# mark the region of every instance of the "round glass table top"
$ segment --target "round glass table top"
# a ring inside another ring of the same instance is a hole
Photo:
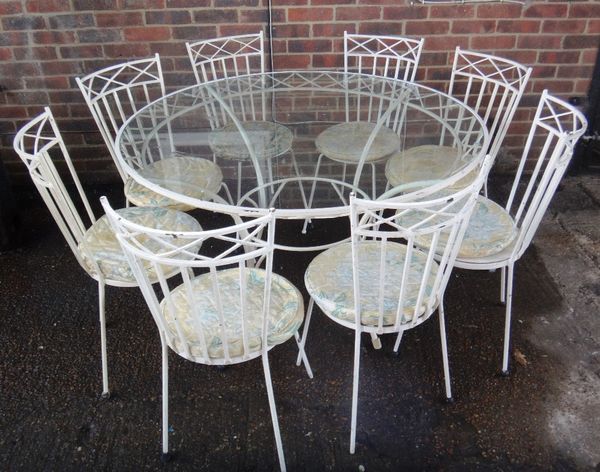
[[[301,71],[258,74],[213,81],[171,93],[138,111],[121,127],[116,143],[120,164],[136,185],[127,187],[142,193],[146,191],[188,206],[241,214],[274,207],[279,217],[294,218],[338,216],[346,212],[350,192],[364,198],[380,198],[429,186],[438,188],[468,178],[480,164],[487,146],[488,133],[482,119],[464,104],[438,91],[419,85],[376,76],[336,72]]]

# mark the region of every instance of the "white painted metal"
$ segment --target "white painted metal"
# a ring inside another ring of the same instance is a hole
[[[102,381],[103,385],[102,392],[103,396],[109,396],[105,317],[105,285],[129,287],[136,286],[136,282],[129,283],[105,278],[95,258],[89,254],[85,254],[86,248],[80,244],[87,229],[97,222],[81,185],[72,162],[49,107],[45,111],[20,129],[14,140],[14,148],[27,167],[33,182],[80,265],[98,283],[99,313],[101,340]],[[66,165],[71,184],[75,186],[76,201],[74,202],[52,160],[61,158]],[[84,255],[93,268],[91,272],[84,260]],[[83,216],[77,210],[77,206],[83,206],[84,210]]]
[[[210,365],[225,365],[241,363],[261,356],[280,466],[285,471],[285,464],[268,361],[268,351],[283,340],[273,341],[268,337],[275,332],[269,323],[273,316],[271,299],[273,275],[272,270],[274,246],[275,220],[273,211],[244,222],[237,218],[237,224],[207,231],[189,232],[160,231],[138,225],[125,219],[113,210],[104,196],[101,201],[127,257],[160,333],[163,352],[163,453],[168,454],[168,401],[167,352],[169,348],[179,355],[193,362]],[[208,328],[198,301],[199,293],[194,284],[202,280],[195,276],[209,277],[212,289],[208,289],[216,323]],[[155,292],[143,266],[150,263],[157,275],[160,293]],[[264,282],[264,291],[260,289],[260,296],[253,298],[248,286],[253,280],[259,276]],[[182,283],[174,290],[169,287],[164,273],[177,272]],[[239,322],[240,340],[231,340],[231,346],[237,346],[238,351],[232,352],[227,335],[234,330],[230,326]],[[240,319],[226,318],[227,308],[233,299],[239,301],[239,312],[234,315]],[[218,277],[225,270],[234,271],[235,286],[225,283]],[[182,319],[177,308],[181,303],[182,297],[189,308],[189,320]],[[303,302],[300,293],[295,288],[291,298],[302,315]],[[307,373],[312,375],[302,344],[296,339]],[[221,351],[210,351],[215,346],[206,340],[220,338]],[[256,269],[256,260],[265,260],[265,269]],[[258,321],[251,316],[255,307],[260,317]],[[260,238],[266,232],[266,239]]]
[[[264,33],[261,31],[255,34],[238,35],[186,43],[186,47],[197,83],[201,84],[218,79],[222,79],[255,73],[265,73],[264,48]]]
[[[510,335],[514,266],[528,247],[570,161],[576,143],[586,130],[587,122],[583,114],[567,103],[550,95],[544,90],[533,121],[505,208],[514,220],[518,232],[509,247],[496,254],[480,258],[467,259],[457,258],[455,265],[461,268],[473,270],[486,270],[501,269],[501,298],[506,304],[502,372],[508,374]],[[530,175],[526,175],[526,167],[531,170]]]
[[[351,196],[351,242],[346,254],[351,254],[352,274],[344,274],[352,277],[352,296],[344,291],[342,300],[353,299],[343,310],[353,310],[354,319],[340,317],[338,302],[333,310],[329,303],[319,303],[323,287],[315,286],[310,274],[312,262],[307,271],[305,279],[311,300],[309,310],[315,302],[323,312],[332,320],[355,331],[350,452],[354,454],[356,434],[361,336],[362,332],[377,335],[393,333],[397,335],[395,350],[404,331],[416,327],[425,321],[438,309],[440,318],[440,330],[445,380],[446,396],[451,399],[450,376],[444,325],[443,300],[445,289],[470,215],[492,161],[488,156],[477,178],[469,186],[442,197],[430,196],[424,199],[408,194],[390,200],[376,201],[361,199]],[[385,255],[393,249],[404,251],[403,260],[398,262],[401,266],[399,279],[391,281],[400,291],[391,309],[386,303],[385,285],[390,283],[390,268]],[[365,260],[361,247],[375,244],[374,259]],[[376,280],[369,280],[359,274],[372,265]],[[301,344],[305,344],[311,313],[307,313]],[[424,236],[431,242],[427,247],[417,244],[416,240]],[[369,320],[364,319],[363,306],[370,304]],[[339,246],[320,254],[317,258],[327,257],[328,251],[339,250]],[[333,270],[323,277],[335,277]],[[332,298],[339,300],[335,293]],[[334,265],[340,262],[331,260]],[[374,307],[378,307],[376,316]]]

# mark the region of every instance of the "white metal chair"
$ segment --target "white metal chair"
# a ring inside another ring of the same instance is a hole
[[[98,284],[103,390],[103,396],[109,396],[105,318],[105,285],[124,287],[132,287],[137,285],[136,281],[105,216],[96,220],[76,173],[49,107],[44,112],[24,126],[16,135],[14,141],[14,148],[29,170],[32,180],[59,227],[69,246],[81,266]],[[200,230],[200,226],[194,218],[182,212],[170,209],[140,207],[118,210],[119,214],[139,223],[158,228],[170,228],[174,230]],[[70,183],[74,185],[76,198],[74,202],[56,168],[51,155],[64,160],[70,176]],[[85,216],[80,215],[76,208],[81,205],[85,208]]]
[[[501,269],[501,301],[506,303],[502,370],[502,374],[508,374],[511,315],[514,267],[529,245],[569,163],[576,143],[586,130],[587,124],[585,117],[573,107],[543,91],[506,205],[503,207],[482,195],[478,199],[455,263],[456,267],[472,270],[490,270]],[[526,168],[531,170],[531,175],[525,175]]]
[[[491,138],[488,153],[495,159],[528,82],[532,69],[510,60],[486,54],[463,50],[457,46],[455,54],[448,94],[473,108],[486,121]],[[401,151],[390,158],[386,164],[386,176],[390,185],[395,186],[416,180],[423,167],[423,161],[427,162],[431,178],[445,177],[451,170],[451,164],[457,160],[457,147],[444,145],[447,136],[441,135],[439,144],[428,144]],[[461,186],[475,177],[475,172],[461,180]],[[462,128],[458,134],[469,132]]]
[[[225,85],[227,97],[225,101],[231,108],[242,112],[238,117],[239,126],[219,107],[207,107],[207,113],[211,118],[212,133],[208,136],[209,144],[215,157],[237,161],[237,200],[241,197],[241,179],[243,163],[251,158],[246,144],[251,142],[256,158],[260,161],[267,160],[267,170],[271,172],[271,160],[292,150],[293,134],[289,128],[267,117],[271,110],[265,96],[254,95],[254,99],[247,102],[249,96],[244,93],[244,87],[237,83],[233,89],[241,88],[240,93],[231,90]],[[186,47],[197,83],[201,84],[220,79],[227,79],[265,72],[264,43],[264,33],[261,31],[254,34],[238,35],[186,43]],[[248,79],[246,92],[252,88],[252,79]],[[297,173],[297,164],[293,158],[293,164]],[[255,98],[263,98],[259,103]]]
[[[268,350],[294,336],[299,341],[298,330],[304,318],[302,296],[296,287],[284,278],[272,272],[275,223],[273,212],[234,225],[207,231],[187,232],[156,230],[132,222],[111,209],[104,196],[102,203],[132,268],[159,331],[162,346],[163,404],[162,429],[162,453],[168,458],[168,349],[193,362],[210,365],[224,365],[241,363],[260,357],[262,361],[280,467],[285,471],[285,463],[274,398],[268,359]],[[147,263],[155,268],[160,287],[159,296],[153,289],[147,273],[143,268]],[[165,274],[171,271],[177,272],[181,278],[181,284],[175,287],[167,285]],[[304,352],[300,346],[300,355],[310,378],[312,373]],[[254,261],[263,259],[265,263],[265,269],[256,268]],[[266,240],[260,238],[265,231],[267,235]],[[152,241],[153,246],[148,246],[147,241]]]
[[[117,64],[103,69],[76,80],[125,185],[124,190],[127,201],[139,206],[161,206],[188,211],[191,207],[151,191],[130,178],[120,164],[115,146],[116,137],[120,128],[131,116],[150,103],[166,95],[159,54],[154,57]],[[187,155],[176,150],[169,126],[166,127],[169,132],[161,149],[160,159],[137,170],[142,174],[150,178],[160,178],[166,181],[181,179],[181,168],[187,169],[185,187],[192,197],[202,198],[206,194],[218,194],[222,181],[222,174],[218,166],[209,160]],[[157,124],[169,116],[169,109],[149,108],[149,113],[161,113],[150,117]],[[129,136],[129,140],[150,139],[158,139],[144,136],[144,126],[138,126],[139,136]],[[135,161],[128,163],[135,167]]]
[[[438,310],[445,382],[446,398],[451,399],[450,376],[445,333],[443,299],[445,290],[467,221],[491,163],[488,158],[478,178],[467,187],[441,197],[430,196],[417,198],[407,196],[385,201],[368,201],[351,196],[351,242],[341,244],[321,253],[310,263],[305,275],[305,284],[310,297],[301,345],[305,343],[314,303],[332,320],[355,331],[350,452],[354,454],[356,434],[361,333],[369,333],[373,339],[382,334],[397,333],[394,351],[398,349],[403,332],[418,326]],[[428,246],[417,246],[416,241],[418,237],[428,237]],[[436,262],[437,252],[442,252],[442,257]]]

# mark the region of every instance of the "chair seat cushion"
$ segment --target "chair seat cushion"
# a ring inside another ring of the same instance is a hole
[[[486,197],[479,196],[477,200],[466,231],[458,254],[458,258],[477,258],[492,255],[500,252],[512,243],[517,234],[517,229],[513,219],[504,208]]]
[[[446,146],[428,145],[421,145],[396,153],[387,161],[385,170],[386,178],[392,186],[396,186],[414,182],[447,178],[462,168],[466,163],[458,148]],[[465,187],[477,177],[477,169],[456,183],[453,187]]]
[[[375,123],[359,121],[341,123],[327,128],[317,136],[315,144],[320,153],[333,160],[345,163],[358,163],[369,138],[376,127]],[[381,126],[366,155],[365,162],[373,162],[382,160],[399,149],[400,145],[399,136],[392,130],[384,126]]]
[[[138,171],[142,177],[164,188],[192,198],[207,200],[219,191],[223,176],[220,168],[210,160],[189,156],[175,156],[157,161]],[[125,184],[125,195],[130,202],[137,206],[152,206],[165,207],[185,211],[190,210],[192,207],[157,193],[149,189],[131,178]]]
[[[209,272],[194,278],[191,282],[194,303],[190,303],[186,286],[182,284],[171,292],[172,304],[168,303],[166,297],[161,303],[161,309],[167,322],[167,328],[175,339],[175,348],[179,353],[183,352],[175,320],[179,323],[181,331],[192,355],[197,358],[204,358],[201,335],[197,326],[201,326],[210,359],[219,359],[225,357],[218,307],[219,301],[215,295],[213,278]],[[268,316],[268,345],[273,346],[284,342],[296,333],[303,320],[303,299],[296,287],[286,279],[276,274],[272,274],[270,309]],[[215,272],[216,276],[230,357],[238,357],[244,354],[242,327],[242,313],[240,299],[240,269],[233,268]],[[261,336],[263,317],[263,306],[266,272],[261,269],[244,269],[244,275],[246,286],[246,307],[245,324],[248,340],[248,354],[254,353],[262,349]]]
[[[305,274],[305,282],[308,292],[322,310],[329,316],[347,322],[354,323],[355,319],[352,257],[351,243],[345,243],[329,249],[313,259]],[[379,316],[381,242],[360,242],[358,259],[359,259],[361,319],[363,325],[378,326]],[[407,246],[393,242],[387,242],[386,248],[383,314],[383,326],[391,326],[395,325]],[[417,250],[413,250],[408,281],[405,287],[401,324],[407,323],[413,319],[418,293],[423,276],[427,255]],[[418,311],[418,317],[427,311],[425,304],[431,293],[438,267],[434,261],[430,275],[427,281],[423,301]]]
[[[97,274],[91,259],[95,260],[103,276],[110,281],[117,281],[135,285],[136,281],[125,255],[122,251],[106,215],[99,219],[88,229],[79,245],[79,249],[83,257],[84,268],[93,276]],[[131,208],[117,210],[118,214],[131,221],[147,227],[158,229],[169,229],[175,231],[200,231],[202,226],[191,216],[178,210],[156,207],[133,207]],[[153,279],[152,273],[149,278]]]
[[[290,129],[283,125],[267,121],[245,121],[240,123],[254,149],[256,159],[268,159],[276,157],[288,151],[292,147],[293,135]],[[240,131],[234,122],[224,127],[213,131],[208,136],[209,145],[215,155],[222,158],[237,160],[245,160],[250,158],[250,153]]]

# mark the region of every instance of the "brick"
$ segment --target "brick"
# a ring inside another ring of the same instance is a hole
[[[115,44],[102,46],[104,57],[113,58],[124,58],[145,57],[149,57],[154,51],[154,47],[151,48],[149,44],[145,43],[134,43],[132,44]],[[183,49],[181,45],[177,45],[179,49]]]
[[[60,62],[45,62],[41,64],[42,70],[44,74],[49,75],[79,75],[83,72],[80,61],[62,61]]]
[[[593,64],[596,62],[597,56],[597,51],[592,49],[588,49],[581,52],[581,63],[584,64]]]
[[[553,93],[567,93],[573,91],[574,85],[573,81],[553,80],[533,80],[531,85],[533,92],[540,93],[545,89],[549,90]]]
[[[144,20],[143,12],[122,12],[116,13],[113,12],[109,13],[95,13],[97,27],[108,27],[129,26],[142,25]]]
[[[333,20],[333,8],[318,7],[320,8],[288,8],[288,21],[291,22],[316,21],[329,21]]]
[[[531,78],[550,78],[556,76],[556,72],[558,68],[555,66],[543,65],[545,66],[538,65],[532,70]]]
[[[538,62],[542,64],[549,64],[572,63],[578,63],[580,54],[579,51],[540,51],[538,55]]]
[[[301,52],[332,52],[332,43],[330,40],[316,39],[310,39],[308,40],[288,40],[288,52],[296,53]]]
[[[382,13],[380,7],[340,7],[336,8],[335,13],[335,21],[351,21],[355,20],[358,21],[377,20],[381,19]]]
[[[66,47],[60,47],[59,49],[61,57],[69,59],[78,58],[83,58],[102,57],[102,47],[99,45],[89,45],[77,46],[74,45]]]
[[[150,11],[145,13],[146,23],[150,25],[153,24],[187,24],[191,23],[191,15],[189,11],[181,10],[168,10],[166,11]]]
[[[562,20],[544,20],[542,27],[542,33],[584,33],[586,26],[586,22],[581,20],[576,21]]]
[[[117,42],[122,40],[121,35],[121,31],[118,29],[92,29],[88,30],[81,30],[77,31],[77,35],[81,43],[98,43],[113,42]]]
[[[34,43],[39,44],[64,44],[71,43],[75,42],[75,36],[74,32],[68,31],[41,31],[39,32],[34,32],[33,37]]]
[[[477,21],[469,20],[454,20],[452,24],[452,33],[455,34],[485,33],[491,33],[495,32],[496,28],[496,20],[481,20]]]
[[[524,20],[520,21],[498,20],[497,33],[539,33],[541,26],[541,22],[537,20]]]
[[[30,89],[68,89],[70,86],[68,78],[63,76],[54,76],[52,77],[37,77],[25,78],[25,88]]]
[[[538,35],[525,35],[519,37],[517,43],[517,47],[521,49],[560,49],[563,37],[562,36]]]
[[[564,3],[548,3],[544,4],[534,4],[524,9],[524,16],[527,17],[558,18],[567,16],[568,4]]]
[[[4,118],[27,118],[27,111],[25,107],[21,106],[2,106],[0,110],[0,115]]]
[[[407,24],[405,30],[406,34],[421,35],[449,34],[450,24],[448,21],[422,21],[420,22],[414,22]]]
[[[600,41],[600,39],[596,36],[569,35],[564,37],[563,46],[566,49],[579,49],[594,48],[598,48]]]
[[[258,32],[262,27],[262,25],[246,24],[234,24],[230,25],[219,25],[218,28],[219,33],[215,36],[227,36],[243,34],[253,34]]]
[[[0,46],[9,46],[28,45],[29,41],[27,33],[21,32],[5,32],[0,34]]]
[[[23,105],[32,104],[44,104],[48,103],[48,93],[44,91],[20,91],[14,91],[9,94],[6,101],[10,104],[19,104]]]
[[[73,9],[77,11],[81,11],[88,10],[92,11],[99,10],[118,10],[119,6],[117,0],[73,0]]]
[[[28,46],[24,48],[13,48],[13,53],[17,61],[29,61],[33,60],[44,61],[50,61],[55,59],[59,56],[56,53],[56,48],[47,46],[43,47]]]
[[[0,15],[6,15],[17,14],[22,13],[22,5],[20,1],[4,1],[0,3]]]
[[[83,13],[79,14],[71,14],[50,16],[48,19],[50,29],[56,29],[60,30],[67,29],[71,29],[94,26],[94,16],[90,13]]]
[[[505,51],[497,51],[496,54],[507,58],[508,59],[518,62],[524,65],[536,64],[536,56],[537,52],[533,50],[516,50],[512,49]]]
[[[450,63],[448,59],[449,54],[446,52],[439,52],[435,53],[429,52],[423,52],[421,55],[419,67],[424,66],[430,66],[449,65]]]
[[[26,5],[26,11],[33,13],[46,13],[64,11],[69,11],[70,7],[69,2],[62,0],[27,0]]]
[[[586,30],[588,34],[599,34],[600,32],[600,20],[593,19],[589,19],[587,24],[587,28]]]
[[[12,60],[13,56],[12,49],[7,47],[4,47],[0,48],[0,61],[5,61]]]
[[[475,5],[458,5],[444,4],[446,5],[431,6],[429,18],[435,18],[473,18],[475,15]]]
[[[167,0],[167,8],[182,8],[191,7],[195,8],[206,7],[211,7],[211,0]]]
[[[428,9],[420,7],[392,6],[394,7],[384,7],[382,16],[384,20],[399,20],[403,21],[411,19],[424,19],[428,18]]]
[[[168,39],[171,37],[171,32],[169,27],[163,26],[154,26],[152,27],[144,27],[124,28],[123,33],[126,41],[157,41]]]
[[[587,78],[589,79],[576,80],[574,88],[574,92],[580,94],[588,94],[590,87],[591,78]]]
[[[276,54],[284,54],[288,52],[287,47],[287,40],[283,40],[275,39],[273,41],[273,52]]]
[[[469,36],[463,36],[453,35],[445,37],[441,36],[437,36],[429,37],[425,39],[424,48],[429,51],[443,51],[454,50],[458,45],[462,48],[469,49]],[[484,38],[488,38],[487,36]]]
[[[37,16],[16,16],[12,17],[6,17],[2,19],[2,23],[4,30],[38,30],[45,29],[46,25],[43,17]]]
[[[596,2],[591,3],[577,4],[575,3],[571,4],[570,7],[569,17],[573,18],[575,17],[592,18],[596,18],[600,17],[600,4]]]
[[[339,54],[315,54],[312,59],[313,67],[320,69],[338,69],[343,67],[343,57]]]
[[[521,16],[523,7],[521,5],[513,4],[491,4],[487,5],[478,5],[477,9],[476,18],[518,18]]]
[[[223,7],[233,7],[231,6],[240,7],[256,7],[260,4],[259,0],[236,0],[234,4],[231,0],[214,0],[214,7],[218,8]]]
[[[310,25],[306,24],[287,24],[283,25],[274,25],[273,30],[274,36],[283,38],[294,37],[308,37],[310,33]],[[339,34],[334,34],[334,28],[325,28],[333,25],[320,25],[313,25],[313,33],[314,37],[319,37],[336,36]]]
[[[171,28],[172,35],[173,39],[180,39],[194,41],[208,38],[217,37],[217,30],[215,26],[190,26],[188,27],[175,27]]]
[[[260,23],[264,24],[268,22],[268,11],[263,9],[240,9],[239,12],[239,21],[241,24],[248,23]]]
[[[39,75],[39,64],[35,63],[26,63],[7,62],[3,63],[0,63],[0,76],[4,82],[4,78],[28,76],[32,76]]]
[[[513,49],[517,41],[514,35],[491,35],[489,36],[475,36],[471,37],[471,48],[477,50],[508,49]]]
[[[274,64],[275,70],[307,69],[311,64],[311,56],[307,54],[292,54],[284,56],[274,56]]]
[[[568,66],[559,66],[558,69],[557,77],[567,78],[592,77],[594,66],[574,66],[570,65]]]
[[[141,10],[156,9],[161,9],[165,8],[165,0],[121,0],[121,9],[137,9]]]
[[[387,35],[404,35],[404,24],[397,22],[387,22],[383,23],[378,21],[374,21],[370,22],[360,22],[359,27],[359,33],[362,34]]]
[[[210,10],[203,10],[194,12],[194,22],[204,24],[227,23],[233,23],[237,22],[237,10],[217,9],[212,9]]]

